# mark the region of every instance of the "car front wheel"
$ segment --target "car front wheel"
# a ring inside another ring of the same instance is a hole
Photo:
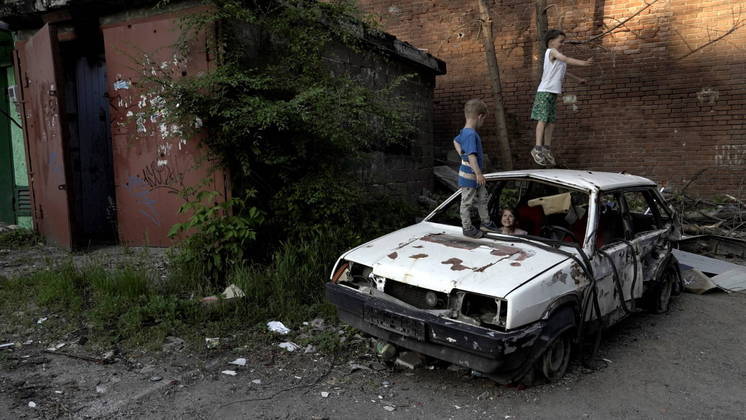
[[[553,382],[558,380],[564,376],[570,361],[572,350],[572,340],[570,334],[566,333],[555,338],[541,357],[539,361],[539,366],[543,377],[549,382]]]

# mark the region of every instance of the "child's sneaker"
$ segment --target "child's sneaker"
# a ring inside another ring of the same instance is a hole
[[[462,231],[464,236],[465,236],[478,239],[483,237],[484,233],[480,230],[472,226],[470,229],[463,229]]]
[[[490,221],[489,223],[482,223],[480,227],[480,230],[487,232],[498,232],[501,230],[500,229],[494,222]]]
[[[534,160],[537,164],[541,166],[545,166],[547,164],[546,159],[543,152],[541,147],[539,146],[535,146],[531,151],[531,155]]]
[[[546,164],[549,166],[554,166],[556,165],[556,161],[552,154],[550,149],[548,147],[544,146],[543,148],[542,146],[542,153],[545,159]]]

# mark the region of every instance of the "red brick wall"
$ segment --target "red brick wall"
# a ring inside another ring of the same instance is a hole
[[[578,58],[594,57],[593,67],[567,67],[571,72],[589,79],[588,85],[580,85],[569,78],[565,81],[564,100],[576,95],[575,104],[560,100],[553,145],[557,156],[569,168],[628,172],[649,177],[666,186],[681,187],[706,167],[707,172],[689,187],[692,192],[707,195],[726,193],[746,195],[746,25],[728,34],[733,27],[746,23],[746,5],[740,0],[659,0],[599,41],[563,46],[564,54]],[[379,19],[382,29],[448,62],[448,75],[438,77],[434,99],[435,157],[442,158],[451,146],[451,140],[463,123],[462,107],[467,98],[482,97],[492,106],[478,18],[478,0],[358,0],[361,7]],[[528,153],[534,141],[534,125],[528,117],[538,81],[535,74],[541,60],[537,49],[533,2],[526,0],[488,0],[493,12],[496,49],[500,66],[514,161],[518,168],[534,167]],[[642,0],[549,0],[548,18],[550,28],[562,28],[571,40],[585,40],[610,28],[638,12],[646,3]],[[482,133],[489,155],[497,157],[494,119],[488,119]]]

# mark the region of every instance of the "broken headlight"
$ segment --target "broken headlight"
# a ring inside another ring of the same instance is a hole
[[[460,310],[463,315],[477,320],[482,324],[486,324],[487,326],[504,328],[506,326],[508,301],[504,299],[469,293],[464,293]]]

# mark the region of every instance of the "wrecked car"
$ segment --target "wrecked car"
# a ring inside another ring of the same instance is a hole
[[[680,237],[680,229],[673,210],[650,180],[629,174],[547,169],[496,173],[485,175],[490,196],[488,207],[492,220],[500,220],[501,208],[513,209],[525,235],[518,236],[489,232],[480,240],[463,236],[459,217],[460,191],[454,193],[419,223],[391,233],[347,251],[337,260],[326,288],[326,298],[336,306],[341,320],[397,349],[405,349],[469,368],[502,383],[553,381],[563,376],[573,353],[603,329],[640,310],[667,312],[672,294],[677,294],[682,280],[672,251],[672,242]],[[479,226],[479,216],[473,215],[474,226]]]

